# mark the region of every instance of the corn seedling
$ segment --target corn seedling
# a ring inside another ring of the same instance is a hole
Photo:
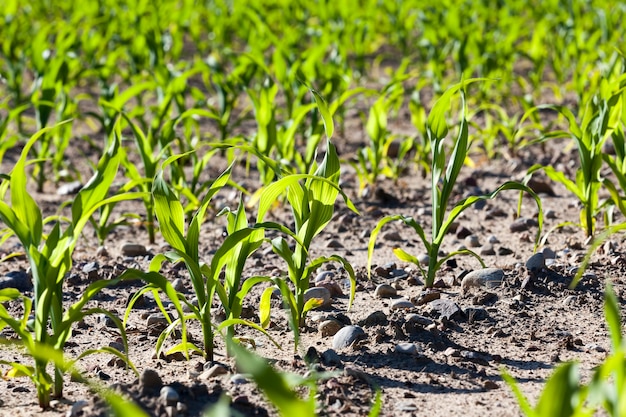
[[[257,226],[280,231],[295,241],[295,248],[291,249],[286,239],[281,236],[272,240],[273,250],[287,263],[288,277],[294,288],[293,292],[284,280],[279,278],[274,281],[280,290],[285,304],[289,306],[290,322],[295,338],[295,346],[298,346],[300,328],[303,324],[307,312],[319,305],[319,300],[314,298],[305,302],[304,294],[309,287],[309,281],[313,272],[324,263],[335,262],[342,264],[348,273],[351,280],[350,305],[354,297],[356,281],[354,272],[347,260],[338,255],[309,260],[309,248],[314,237],[321,233],[332,218],[336,199],[341,194],[349,208],[357,212],[352,203],[339,187],[340,165],[334,145],[327,139],[326,146],[326,154],[319,167],[313,165],[311,174],[294,174],[283,177],[265,188],[260,198],[257,219]],[[265,216],[278,198],[286,193],[294,221],[293,230],[274,222],[264,222]],[[269,326],[270,314],[270,298],[274,289],[270,287],[263,293],[260,308],[262,326]],[[317,104],[324,121],[327,137],[331,137],[334,129],[331,115],[322,98],[316,95]]]
[[[152,292],[158,301],[160,290],[174,303],[179,317],[173,320],[160,301],[157,303],[170,324],[162,333],[157,342],[157,355],[161,354],[164,341],[177,326],[181,326],[182,341],[168,350],[166,354],[195,351],[200,353],[209,360],[213,360],[215,332],[239,324],[247,325],[265,333],[263,329],[254,323],[239,318],[244,297],[254,284],[261,282],[264,278],[252,278],[239,288],[240,276],[246,257],[253,253],[263,241],[263,231],[246,227],[245,213],[237,214],[229,218],[229,229],[232,233],[218,249],[209,266],[202,262],[199,255],[200,226],[203,224],[207,210],[214,195],[228,183],[232,168],[232,164],[212,184],[186,228],[184,210],[178,196],[168,185],[163,178],[163,170],[158,172],[153,184],[152,192],[155,204],[155,211],[162,235],[172,248],[171,252],[155,256],[150,265],[150,271],[146,273],[138,270],[128,270],[125,275],[142,279],[148,283],[130,301],[126,311],[124,322],[128,319],[131,308],[140,296],[147,292]],[[176,292],[168,281],[159,272],[164,261],[177,262],[182,261],[187,268],[197,302],[193,303],[182,294]],[[188,341],[186,329],[186,320],[194,319],[200,322],[203,338],[203,347],[199,347]],[[211,316],[212,301],[217,293],[227,312],[228,319],[216,326]],[[174,155],[163,162],[163,168],[167,167],[171,162],[184,155]],[[226,265],[226,276],[224,285],[219,280],[219,273]],[[190,313],[182,314],[182,303],[189,308]]]
[[[605,81],[602,85],[602,91],[587,102],[578,121],[576,116],[567,108],[563,106],[537,106],[537,110],[543,108],[555,110],[564,116],[569,124],[569,132],[551,132],[554,137],[570,136],[575,142],[578,150],[580,165],[576,172],[576,178],[572,180],[551,166],[533,165],[527,172],[526,180],[530,179],[534,172],[542,170],[554,181],[561,183],[579,200],[582,205],[580,216],[580,225],[585,231],[588,236],[592,236],[596,230],[595,221],[600,208],[598,193],[602,186],[601,170],[603,159],[602,146],[616,128],[621,112],[620,103],[622,92],[611,91],[611,86]]]
[[[429,257],[428,268],[424,270],[415,256],[409,254],[401,248],[394,248],[394,253],[400,260],[415,263],[424,277],[426,287],[432,287],[437,272],[445,261],[451,257],[461,254],[467,254],[475,257],[482,263],[481,258],[469,249],[455,251],[441,258],[439,254],[440,248],[447,233],[452,224],[461,213],[478,201],[495,198],[501,191],[512,190],[525,191],[533,197],[539,209],[537,240],[540,236],[543,219],[539,197],[529,187],[517,182],[506,182],[488,195],[467,197],[454,205],[446,216],[457,178],[466,160],[470,144],[468,138],[468,123],[466,119],[465,85],[483,79],[471,79],[450,87],[436,102],[428,117],[427,129],[432,151],[431,177],[432,181],[432,230],[430,240],[426,235],[422,226],[410,216],[398,215],[386,216],[379,221],[370,236],[368,247],[368,274],[371,273],[371,265],[376,238],[385,224],[394,221],[400,221],[414,230],[422,242]],[[445,116],[450,106],[452,96],[458,92],[461,96],[461,107],[460,124],[457,138],[453,141],[451,153],[447,155],[445,140],[448,134],[448,127]]]
[[[33,302],[16,292],[3,292],[4,296],[24,302],[24,318],[15,320],[4,310],[0,311],[0,324],[4,327],[8,325],[20,336],[19,342],[34,359],[34,366],[11,363],[16,375],[27,375],[36,386],[39,405],[43,408],[49,407],[51,386],[55,397],[62,397],[63,381],[62,369],[54,367],[54,384],[47,368],[50,361],[46,356],[38,356],[37,352],[43,347],[52,351],[62,352],[65,344],[71,336],[72,325],[92,313],[106,314],[119,326],[127,352],[127,344],[121,321],[109,312],[99,308],[84,309],[85,304],[108,284],[105,280],[94,283],[86,290],[76,303],[68,308],[64,308],[63,280],[72,267],[72,254],[84,227],[93,213],[101,207],[111,203],[141,197],[138,193],[119,194],[111,197],[106,196],[118,170],[120,138],[115,134],[101,160],[93,177],[80,191],[73,202],[68,227],[62,232],[62,219],[43,219],[41,210],[27,191],[26,168],[28,154],[35,142],[51,129],[46,128],[41,130],[28,141],[8,180],[0,184],[0,218],[12,234],[18,238],[23,246],[31,268],[34,286]],[[34,309],[34,323],[32,332],[27,325],[28,315]],[[55,223],[47,236],[43,231],[44,224],[51,220]],[[3,200],[10,188],[10,205]]]

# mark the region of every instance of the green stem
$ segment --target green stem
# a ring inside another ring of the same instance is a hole
[[[429,288],[433,287],[437,270],[436,264],[437,265],[439,249],[439,244],[433,243],[431,246],[429,253],[429,261],[427,275],[425,282],[425,287]]]

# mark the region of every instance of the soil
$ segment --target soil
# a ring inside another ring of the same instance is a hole
[[[425,289],[417,267],[397,260],[391,250],[397,246],[416,256],[425,252],[415,231],[396,222],[386,225],[377,240],[371,278],[367,274],[367,246],[370,233],[382,216],[393,214],[412,215],[428,232],[430,227],[430,181],[411,168],[396,181],[383,180],[360,196],[358,179],[349,163],[342,164],[342,186],[355,203],[361,215],[353,213],[338,199],[334,219],[314,241],[311,256],[338,254],[348,259],[356,271],[358,283],[354,304],[349,308],[346,272],[337,265],[325,266],[345,294],[333,297],[331,307],[310,312],[297,349],[279,300],[275,301],[269,335],[283,347],[278,350],[264,334],[238,327],[238,336],[254,342],[256,353],[270,360],[278,370],[304,375],[314,370],[332,373],[317,383],[319,415],[363,416],[372,408],[377,388],[382,392],[381,416],[513,416],[522,415],[510,388],[501,379],[503,369],[519,381],[521,389],[534,403],[553,368],[564,361],[579,360],[584,378],[609,354],[610,343],[603,316],[603,294],[606,283],[611,281],[623,305],[626,247],[619,236],[600,248],[580,284],[573,290],[568,286],[588,247],[583,229],[567,225],[550,233],[544,246],[547,267],[531,271],[524,266],[533,253],[537,224],[529,220],[525,231],[510,230],[516,220],[517,192],[506,192],[493,200],[465,211],[441,248],[447,254],[476,237],[479,247],[491,243],[496,254],[483,254],[484,265],[504,270],[501,286],[473,288],[464,294],[460,284],[466,274],[481,267],[476,259],[460,256],[449,260],[438,274],[435,292],[442,302],[419,302]],[[147,295],[131,312],[128,322],[129,357],[144,379],[151,369],[179,394],[179,412],[160,398],[161,383],[147,384],[112,355],[104,353],[87,356],[77,363],[84,376],[127,394],[152,416],[199,416],[225,393],[232,399],[231,408],[246,416],[277,415],[253,383],[238,375],[234,359],[227,356],[223,339],[218,336],[215,343],[215,362],[207,362],[195,354],[188,360],[177,355],[155,358],[155,347],[160,329],[147,327],[147,316],[159,311],[154,299]],[[144,225],[140,222],[115,228],[106,240],[103,252],[89,228],[75,251],[73,271],[64,282],[67,305],[76,300],[93,280],[113,278],[128,268],[147,270],[153,256],[167,249],[160,235],[151,245]],[[34,386],[25,378],[0,380],[0,416],[103,416],[108,412],[104,402],[83,384],[66,378],[63,398],[53,402],[51,410],[41,411],[37,405]],[[471,193],[489,192],[508,179],[520,179],[528,167],[538,161],[553,161],[563,167],[576,166],[576,153],[555,142],[544,148],[527,148],[510,157],[488,162],[474,152],[475,167],[464,167],[453,201]],[[119,331],[102,315],[94,315],[77,324],[65,352],[70,357],[120,341]],[[563,222],[578,222],[580,209],[575,198],[560,186],[540,179],[538,185],[545,214],[544,233]],[[237,207],[239,193],[224,189],[217,197],[201,233],[201,258],[208,261],[224,237],[225,219],[215,215],[222,207]],[[144,285],[139,280],[105,288],[88,306],[108,309],[122,318],[130,297]],[[333,349],[333,336],[318,331],[319,324],[327,318],[362,327],[366,336],[345,349]],[[286,274],[285,264],[264,245],[249,261],[244,276]],[[334,138],[344,160],[350,159],[366,139],[357,113],[345,125],[358,127]],[[53,214],[68,197],[56,195],[56,186],[47,183],[45,192],[33,194],[47,214]],[[193,292],[185,268],[165,263],[162,273],[172,281],[180,278],[184,295],[191,297]],[[13,271],[28,271],[25,257],[15,257],[0,263],[0,276]],[[261,289],[257,288],[245,302],[247,318],[255,321]],[[131,257],[122,255],[121,247],[128,242],[147,246],[147,254]],[[254,169],[247,178],[244,165],[236,169],[232,177],[255,190]],[[532,199],[524,198],[521,216],[536,220],[537,209]],[[395,297],[379,298],[375,291],[379,284],[390,284],[398,291]],[[0,352],[1,359],[28,361],[18,351],[5,347]],[[292,224],[288,210],[279,207],[271,214],[286,224]],[[141,202],[120,205],[123,212],[145,213]],[[8,239],[1,248],[3,256],[20,249],[16,242]],[[218,363],[226,373],[209,377],[202,372]],[[414,302],[410,309],[391,309],[400,298]],[[85,152],[70,148],[69,160],[83,161]],[[190,336],[201,341],[198,324],[190,324]],[[224,166],[218,154],[211,166]],[[441,313],[437,304],[452,308]],[[18,314],[19,308],[12,304],[7,307]],[[6,329],[1,336],[12,336]]]

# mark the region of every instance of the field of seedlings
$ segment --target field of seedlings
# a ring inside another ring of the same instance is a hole
[[[623,339],[626,290],[626,3],[603,0],[464,0],[248,0],[102,0],[98,1],[2,0],[0,16],[0,416],[88,417],[103,416],[213,417],[262,416],[626,416],[626,343]]]

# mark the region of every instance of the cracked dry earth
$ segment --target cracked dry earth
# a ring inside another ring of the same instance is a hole
[[[283,348],[278,350],[265,336],[247,329],[238,329],[239,334],[255,342],[257,354],[269,359],[280,370],[303,375],[313,369],[332,373],[318,383],[319,415],[362,416],[371,410],[377,386],[382,392],[382,416],[521,416],[512,392],[500,377],[504,369],[520,382],[522,391],[534,401],[554,367],[563,361],[579,360],[585,377],[607,356],[610,344],[603,316],[603,292],[607,280],[613,284],[619,299],[623,304],[626,246],[619,235],[599,249],[581,283],[574,289],[567,288],[587,248],[583,231],[569,226],[553,231],[534,257],[532,244],[537,231],[535,202],[524,197],[521,220],[515,217],[518,193],[504,193],[493,200],[465,211],[442,248],[447,254],[463,245],[481,253],[487,267],[500,269],[486,286],[461,286],[464,276],[481,267],[474,258],[458,257],[449,260],[438,274],[435,290],[425,291],[417,267],[397,261],[391,250],[397,246],[418,257],[425,252],[413,230],[392,222],[384,227],[376,242],[371,279],[366,272],[368,236],[380,218],[391,213],[411,215],[429,230],[430,200],[429,181],[410,171],[397,182],[382,182],[364,198],[358,197],[358,179],[346,163],[342,173],[342,185],[358,207],[360,215],[351,212],[338,200],[334,219],[314,243],[312,256],[338,254],[348,258],[357,273],[357,292],[353,305],[348,309],[348,277],[341,267],[330,265],[317,272],[319,281],[334,291],[329,307],[309,313],[297,351],[280,300],[275,300],[270,334]],[[216,338],[215,361],[207,364],[200,356],[155,358],[154,347],[162,325],[154,299],[146,295],[133,309],[128,322],[129,354],[140,375],[129,372],[119,360],[107,354],[89,356],[78,363],[84,375],[127,394],[153,416],[199,416],[225,393],[232,398],[231,408],[246,416],[277,415],[252,383],[236,371],[234,360],[226,356],[223,339]],[[139,224],[117,227],[107,238],[106,250],[101,250],[88,229],[74,256],[74,268],[64,283],[68,305],[95,279],[111,279],[129,267],[147,270],[151,257],[167,249],[162,239],[150,246],[146,230]],[[108,414],[104,402],[79,383],[66,379],[64,398],[53,402],[53,409],[43,412],[37,407],[34,387],[25,379],[0,380],[0,416],[103,416]],[[516,157],[464,169],[454,198],[495,189],[497,185],[511,178],[519,178],[532,163],[542,158],[528,149]],[[72,358],[89,349],[120,343],[118,330],[104,317],[91,316],[77,324],[65,351]],[[578,220],[579,207],[565,189],[540,179],[537,185],[546,215],[544,233],[561,222]],[[207,261],[224,237],[224,218],[214,216],[222,206],[237,207],[238,194],[224,189],[215,199],[215,207],[203,228],[200,252]],[[139,282],[129,282],[106,289],[90,303],[123,315],[129,298],[143,285]],[[249,260],[245,275],[284,275],[287,269],[266,245]],[[31,294],[25,258],[14,258],[0,263],[0,277],[17,280],[27,294]],[[167,264],[162,272],[189,298],[193,292],[185,268]],[[67,196],[58,196],[52,187],[36,197],[48,214],[54,213]],[[255,289],[245,302],[244,316],[254,321],[262,288]],[[566,164],[576,156],[556,146],[548,152]],[[2,348],[0,355],[4,360],[26,360],[18,351]],[[11,239],[2,246],[2,257],[20,248]],[[143,213],[139,202],[122,206],[124,212]],[[289,224],[289,212],[278,207],[273,215]],[[190,336],[201,341],[199,326],[191,325]],[[350,156],[350,146],[336,141],[345,158]],[[232,176],[246,175],[242,166]],[[1,337],[13,336],[6,329]]]

